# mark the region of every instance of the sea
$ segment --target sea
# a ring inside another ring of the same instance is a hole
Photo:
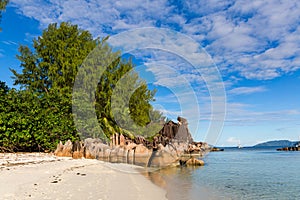
[[[197,167],[177,167],[162,169],[149,173],[148,178],[159,186],[167,190],[167,198],[171,200],[183,200],[218,199],[256,200],[260,199],[277,200],[293,200],[300,199],[300,151],[276,151],[276,147],[266,148],[245,148],[226,148],[220,152],[211,152],[202,158],[205,162],[205,166]]]

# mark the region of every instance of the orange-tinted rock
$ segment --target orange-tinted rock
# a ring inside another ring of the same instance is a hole
[[[137,145],[135,150],[135,154],[141,154],[148,153],[149,149],[143,145],[141,144],[139,145]]]
[[[70,157],[72,157],[72,146],[73,146],[71,141],[69,139],[64,145],[63,152],[63,156]]]
[[[120,136],[120,146],[125,146],[125,138],[122,133]]]
[[[54,153],[54,155],[58,156],[62,156],[62,151],[64,146],[63,145],[62,141],[60,141],[57,145],[57,147]]]
[[[190,158],[190,159],[186,161],[186,165],[191,166],[203,166],[204,165],[204,161],[203,160],[199,160],[194,158]]]
[[[136,146],[135,149],[133,160],[133,163],[140,166],[146,166],[144,167],[148,166],[149,160],[152,154],[152,150],[148,148],[141,144],[140,144]]]
[[[126,149],[129,150],[130,150],[134,149],[137,145],[137,144],[130,142],[130,143],[126,145]]]
[[[81,152],[75,151],[77,152],[73,152],[72,157],[74,159],[81,159],[83,157],[83,153]]]
[[[91,154],[91,153],[88,148],[85,147],[84,153],[84,157],[87,159],[95,159],[95,156]]]
[[[116,145],[119,145],[119,134],[117,132],[115,135],[116,141]]]
[[[96,158],[101,150],[101,145],[104,145],[102,141],[100,139],[96,139],[88,138],[86,140],[85,138],[84,145],[84,157],[90,159],[92,159]],[[109,147],[106,145],[105,145],[105,146]]]
[[[80,158],[84,157],[84,150],[83,143],[79,141],[75,141],[72,148],[72,158],[76,159],[80,159]]]
[[[72,157],[72,143],[69,139],[63,146],[62,142],[60,142],[57,146],[57,148],[54,153],[56,156],[65,157]]]

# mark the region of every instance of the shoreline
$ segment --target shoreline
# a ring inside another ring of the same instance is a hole
[[[201,169],[202,166],[196,166],[184,167],[178,166],[176,167],[164,168],[154,171],[148,172],[141,172],[145,177],[153,183],[166,191],[166,198],[169,200],[196,200],[200,199],[209,200],[218,200],[229,199],[224,197],[224,196],[220,194],[216,191],[207,186],[203,185],[193,185],[191,180],[188,180],[189,176],[189,171],[194,170]]]
[[[166,199],[166,191],[153,183],[139,172],[139,166],[124,164],[110,163],[93,159],[77,159],[57,157],[50,154],[38,153],[25,153],[7,154],[0,154],[0,199],[82,199],[121,199],[125,200],[138,199]]]

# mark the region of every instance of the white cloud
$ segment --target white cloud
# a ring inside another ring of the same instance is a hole
[[[261,124],[272,124],[277,123],[288,122],[295,123],[299,121],[300,113],[300,111],[296,109],[278,110],[277,111],[275,107],[274,110],[268,111],[257,110],[255,105],[252,105],[240,103],[228,102],[227,105],[226,125],[229,126],[251,126]]]
[[[19,45],[15,42],[11,41],[2,41],[3,44],[8,45]]]
[[[208,8],[204,15],[199,14],[200,8],[197,17],[188,22],[187,26],[182,30],[191,35],[200,35],[203,39],[199,40],[213,56],[214,59],[225,72],[239,72],[240,75],[250,79],[261,79],[263,80],[275,78],[289,72],[293,72],[299,68],[298,61],[299,54],[300,38],[294,37],[299,35],[298,29],[299,25],[300,10],[298,1],[279,1],[275,0],[267,1],[260,1],[256,0],[251,2],[237,1],[227,1],[222,4],[218,4],[215,8],[211,8],[212,1],[201,1],[200,5],[205,4],[204,8]],[[197,8],[198,2],[188,1],[191,2],[189,8]],[[272,53],[267,51],[273,49]],[[266,52],[270,53],[267,57]],[[290,41],[286,40],[290,37]]]
[[[261,92],[263,92],[267,90],[266,88],[262,86],[257,86],[259,87],[237,87],[228,91],[228,94],[235,95],[245,95]]]
[[[94,36],[105,36],[109,34],[115,35],[120,32],[134,28],[153,27],[163,27],[182,32],[188,36],[185,40],[176,41],[164,41],[165,47],[183,55],[187,55],[188,60],[198,60],[194,53],[198,46],[197,41],[212,56],[213,60],[221,70],[222,74],[227,78],[225,85],[229,88],[233,88],[228,93],[232,95],[243,95],[266,91],[266,87],[244,87],[234,88],[235,84],[242,78],[263,80],[273,79],[300,69],[300,2],[296,0],[283,1],[277,0],[264,1],[260,0],[247,1],[231,0],[196,0],[178,1],[179,6],[171,4],[169,0],[151,1],[145,0],[121,1],[99,0],[82,1],[60,0],[39,1],[31,0],[11,0],[12,4],[16,7],[19,13],[39,21],[42,29],[46,27],[49,23],[67,21],[77,24],[82,28],[91,31]],[[199,74],[195,73],[194,68],[184,64],[178,57],[165,54],[157,54],[144,60],[150,71],[157,76],[157,80],[163,85],[173,86],[188,82],[199,81]],[[295,120],[299,115],[298,110],[284,110],[269,112],[252,111],[256,108],[247,105],[235,103],[227,103],[227,123],[236,125],[262,123],[274,121]],[[155,33],[149,34],[154,40],[144,39],[142,34],[124,38],[129,45],[143,43],[147,46],[157,47],[155,42],[160,45],[163,41],[156,41],[156,38],[162,38]],[[209,101],[200,95],[205,101],[200,104],[201,119],[211,119],[211,113]],[[207,81],[212,81],[219,77],[210,76],[209,70],[202,68]],[[161,68],[154,68],[155,65],[174,67],[175,72],[165,71]],[[203,59],[201,63],[213,63],[208,59]],[[169,78],[170,74],[176,76],[176,71],[179,79]],[[199,85],[193,89],[207,91]],[[196,42],[190,42],[189,37],[193,38]],[[219,86],[215,82],[214,87]]]
[[[180,6],[173,4],[166,0],[160,1],[144,1],[140,0],[128,1],[123,0],[117,1],[101,0],[82,1],[60,0],[40,1],[30,0],[26,1],[20,0],[12,0],[13,5],[18,8],[20,13],[39,21],[42,28],[53,22],[70,21],[77,24],[82,28],[89,30],[96,36],[100,35],[115,34],[122,31],[134,28],[154,26],[164,27],[179,30],[195,39],[207,49],[224,73],[238,72],[241,76],[251,79],[267,80],[281,76],[286,73],[293,72],[300,68],[300,33],[299,29],[300,13],[300,3],[296,0],[285,1],[273,0],[266,1],[256,0],[250,2],[234,0],[219,1],[215,0],[192,0],[177,2]]]
[[[95,35],[93,36],[112,34],[128,29],[149,26],[155,26],[155,23],[160,19],[170,17],[168,10],[165,5],[166,1],[156,1],[154,2],[137,0],[129,1],[120,0],[122,1],[97,0],[85,1],[61,0],[39,1],[31,0],[27,1],[19,0],[11,0],[12,4],[18,8],[20,13],[39,21],[41,25],[41,28],[45,28],[50,23],[68,21],[79,25],[81,28],[89,30]]]

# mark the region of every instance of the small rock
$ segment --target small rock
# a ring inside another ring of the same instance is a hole
[[[203,166],[204,165],[204,161],[203,160],[199,160],[194,158],[190,158],[190,159],[186,161],[186,165],[191,166]]]

